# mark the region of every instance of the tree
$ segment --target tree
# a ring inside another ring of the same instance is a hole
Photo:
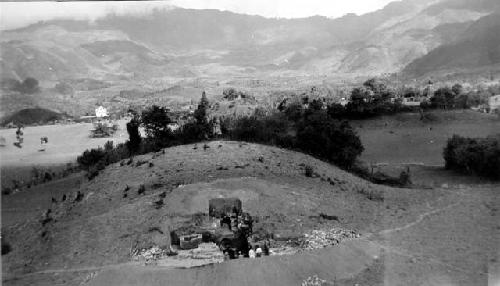
[[[348,168],[353,165],[357,157],[361,154],[364,149],[359,138],[347,121],[339,121],[330,117],[323,111],[318,111],[299,124],[297,131],[297,139],[299,148],[312,154],[330,161],[342,167]]]
[[[303,109],[302,104],[301,104],[298,102],[294,102],[285,107],[284,110],[284,112],[287,118],[292,121],[294,122],[298,122],[302,117]]]
[[[87,150],[81,155],[77,157],[77,161],[80,166],[81,167],[87,170],[90,170],[90,168],[100,162],[104,158],[106,154],[104,150],[100,147],[96,148],[98,149],[93,149]]]
[[[387,87],[385,84],[374,78],[368,80],[363,83],[363,86],[367,89],[373,94],[373,98],[369,98],[370,102],[372,99],[377,100],[385,100],[391,96],[391,92]]]
[[[157,141],[166,142],[166,140],[171,139],[172,133],[168,126],[172,121],[168,114],[168,109],[164,107],[154,105],[144,111],[143,111],[141,120],[142,124],[145,128],[146,134],[149,138],[156,139]]]
[[[460,96],[463,92],[463,88],[462,85],[457,83],[452,86],[452,91],[456,97]]]
[[[212,126],[208,120],[208,116],[207,114],[209,107],[209,102],[206,95],[205,91],[203,91],[202,96],[199,103],[197,108],[194,113],[195,121],[196,126],[188,126],[184,129],[187,133],[192,134],[194,131],[200,133],[194,137],[199,138],[208,139],[212,132]],[[191,134],[189,137],[192,137]]]
[[[206,124],[207,122],[207,111],[209,107],[209,102],[206,95],[205,91],[203,91],[202,96],[198,105],[197,109],[194,114],[194,116],[198,124]]]
[[[364,88],[360,88],[356,87],[357,88],[353,88],[351,92],[351,103],[357,106],[360,105],[369,100],[370,95],[369,91]]]
[[[440,88],[434,92],[434,96],[431,99],[431,103],[434,107],[441,108],[445,109],[454,107],[455,101],[455,95],[453,91],[448,87],[442,87],[444,88]]]
[[[495,179],[500,179],[500,136],[493,136],[485,138],[467,138],[456,135],[449,139],[447,145],[444,149],[443,154],[446,164],[446,168],[472,174],[489,177]]]
[[[129,151],[130,154],[138,153],[137,152],[139,149],[141,141],[141,136],[139,130],[140,122],[137,116],[134,116],[131,120],[131,121],[127,123],[126,128],[127,126],[127,131],[129,135],[129,139],[127,142],[127,147]]]
[[[345,107],[338,103],[334,103],[330,105],[329,104],[327,111],[328,115],[332,118],[337,119],[341,119],[346,117],[346,111]]]

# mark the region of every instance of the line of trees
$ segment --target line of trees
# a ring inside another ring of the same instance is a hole
[[[110,140],[103,148],[97,148],[85,151],[77,160],[80,166],[88,172],[90,178],[95,177],[105,166],[135,155],[158,151],[163,148],[177,145],[193,143],[218,138],[267,144],[304,152],[347,169],[351,167],[364,149],[359,138],[347,121],[341,121],[331,117],[323,107],[321,101],[310,104],[308,108],[293,105],[281,112],[275,112],[269,115],[258,110],[251,116],[239,118],[226,118],[220,121],[222,135],[218,136],[213,133],[214,121],[208,120],[207,112],[209,104],[204,92],[192,120],[176,130],[171,130],[169,126],[172,122],[168,109],[163,107],[152,106],[143,111],[141,115],[135,114],[127,126],[129,140],[125,143],[114,146]],[[141,138],[139,130],[141,126],[145,129],[146,138]]]
[[[364,149],[358,136],[347,121],[341,121],[331,117],[324,108],[321,101],[313,101],[306,109],[300,104],[292,104],[281,112],[268,115],[255,115],[238,119],[233,122],[228,122],[233,126],[225,126],[223,130],[229,130],[225,137],[232,140],[254,142],[278,146],[284,148],[296,150],[307,153],[347,169],[351,168]]]
[[[396,114],[394,113],[409,111],[414,111],[414,107],[407,107],[402,104],[402,99],[396,97],[396,91],[390,88],[383,83],[375,79],[370,79],[365,81],[362,86],[352,89],[350,101],[344,106],[338,103],[334,103],[328,106],[328,112],[331,117],[339,119],[364,119],[381,115]]]
[[[397,92],[378,80],[372,79],[365,81],[362,86],[351,89],[350,100],[346,105],[335,103],[328,105],[328,112],[331,117],[339,119],[364,119],[382,115],[388,115],[403,112],[415,111],[415,109],[465,109],[487,103],[489,96],[500,93],[500,87],[490,86],[487,90],[482,89],[466,92],[462,85],[458,84],[442,87],[431,93],[429,87],[422,90],[416,88],[408,87],[399,92]],[[408,99],[411,98],[415,99],[428,98],[430,100],[425,100],[417,107],[403,105],[404,98]]]

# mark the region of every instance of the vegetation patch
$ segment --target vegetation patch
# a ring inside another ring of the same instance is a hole
[[[42,108],[29,108],[20,110],[13,114],[3,119],[1,125],[4,126],[8,124],[12,123],[16,125],[32,125],[37,124],[41,125],[61,120],[68,117],[67,115],[63,114],[50,110]]]
[[[447,145],[444,149],[443,154],[446,164],[446,169],[454,170],[469,174],[474,174],[498,180],[500,177],[500,135],[492,136],[484,138],[468,138],[455,135],[447,141]]]

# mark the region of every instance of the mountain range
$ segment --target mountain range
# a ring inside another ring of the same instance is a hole
[[[41,22],[22,28],[1,32],[0,54],[1,79],[12,78],[20,80],[32,76],[43,84],[52,85],[60,81],[88,78],[110,81],[149,81],[156,78],[217,78],[287,76],[336,76],[341,77],[364,76],[398,73],[408,77],[423,77],[444,72],[456,72],[481,69],[497,69],[500,61],[500,0],[405,0],[393,2],[378,11],[362,15],[349,14],[335,19],[318,16],[299,19],[274,19],[215,10],[198,10],[175,8],[155,11],[148,15],[134,16],[109,15],[94,21],[60,20]]]

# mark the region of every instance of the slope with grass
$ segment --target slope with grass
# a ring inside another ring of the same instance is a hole
[[[165,284],[192,285],[195,281],[201,285],[295,285],[313,274],[341,285],[399,283],[434,285],[426,280],[429,276],[445,278],[457,285],[476,285],[487,280],[484,264],[495,247],[495,237],[486,235],[496,227],[492,215],[496,214],[495,186],[484,187],[479,191],[468,189],[453,191],[437,189],[395,189],[371,184],[335,167],[306,155],[273,147],[235,142],[216,141],[205,144],[179,146],[137,157],[109,166],[93,180],[69,189],[68,201],[51,206],[51,212],[42,224],[40,215],[2,228],[2,234],[12,247],[12,252],[2,257],[3,282],[7,285],[38,284],[77,284],[83,282],[93,285],[148,285]],[[237,196],[242,199],[244,210],[259,218],[256,228],[265,229],[281,237],[298,237],[309,230],[332,226],[354,229],[362,235],[361,240],[352,240],[335,247],[283,257],[271,257],[256,261],[244,260],[192,269],[176,269],[143,266],[130,261],[133,249],[169,245],[169,237],[153,230],[159,229],[165,234],[190,219],[193,213],[208,211],[208,199],[219,196]],[[320,213],[338,216],[338,221],[324,221],[316,219]],[[313,166],[315,176],[309,178],[304,175],[306,165]],[[154,203],[164,193],[164,207],[156,208]],[[380,268],[381,261],[394,269]],[[6,197],[5,206],[15,197]],[[439,229],[444,225],[458,227]]]

